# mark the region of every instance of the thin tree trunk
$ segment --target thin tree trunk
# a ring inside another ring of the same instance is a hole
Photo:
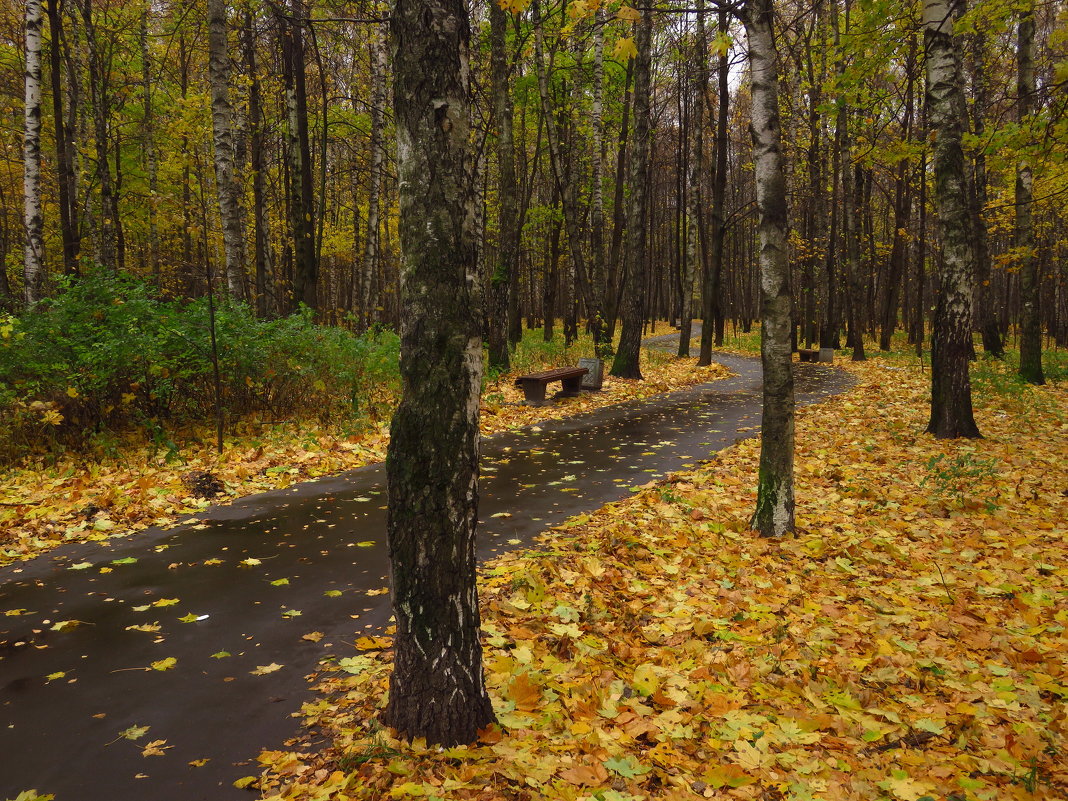
[[[289,165],[289,198],[294,260],[292,284],[294,308],[300,302],[315,310],[318,304],[318,266],[315,256],[315,235],[313,189],[313,170],[311,159],[305,79],[305,51],[302,26],[305,17],[302,0],[291,0],[289,17],[281,20],[283,43],[283,69],[287,114],[287,153]]]
[[[715,140],[716,163],[713,175],[709,264],[702,299],[702,332],[698,365],[710,365],[713,345],[718,347],[723,345],[724,325],[722,278],[724,262],[724,247],[726,235],[725,216],[725,200],[728,165],[729,81],[728,52],[721,50],[718,63],[718,109]],[[720,11],[718,17],[719,32],[722,37],[728,35],[728,17],[726,11]]]
[[[43,14],[41,0],[26,0],[25,13],[25,48],[24,165],[24,208],[23,221],[25,229],[24,252],[24,300],[28,307],[43,298],[46,278],[44,255],[42,198],[40,185],[41,157],[40,137],[41,129],[41,82],[42,78],[41,57]]]
[[[609,331],[606,297],[607,293],[604,238],[603,169],[603,146],[604,38],[604,11],[598,4],[594,17],[594,54],[591,121],[592,134],[591,155],[592,187],[590,217],[589,310],[589,324],[597,358],[604,359],[611,355],[611,337]]]
[[[1045,383],[1042,361],[1039,273],[1034,248],[1034,238],[1032,218],[1033,178],[1030,163],[1025,156],[1017,163],[1015,193],[1016,211],[1015,244],[1020,256],[1020,291],[1021,307],[1020,330],[1020,358],[1019,375],[1027,382],[1038,385]],[[1022,129],[1030,123],[1035,90],[1034,61],[1034,42],[1035,28],[1033,5],[1029,2],[1020,15],[1018,31],[1017,121]]]
[[[622,262],[621,250],[625,225],[625,206],[624,195],[630,125],[630,116],[633,99],[631,84],[633,76],[633,60],[627,60],[622,116],[617,150],[615,183],[613,202],[613,229],[608,261],[608,274],[606,279],[608,316],[608,340],[613,340],[620,298],[619,277],[621,273],[625,276],[625,267]]]
[[[116,267],[117,223],[115,216],[114,188],[109,161],[110,90],[106,67],[97,36],[93,13],[93,0],[80,0],[85,37],[88,44],[88,76],[94,133],[96,162],[96,173],[99,190],[99,220],[97,226],[96,256],[99,264],[114,271]]]
[[[371,46],[371,97],[370,172],[368,184],[368,208],[366,222],[365,248],[359,295],[361,327],[368,328],[372,324],[375,314],[373,294],[374,278],[378,270],[380,255],[380,214],[382,177],[384,160],[384,129],[386,62],[385,42],[383,25],[376,25]]]
[[[392,423],[387,464],[392,601],[397,628],[389,700],[381,719],[404,737],[447,746],[469,743],[495,718],[484,683],[476,577],[475,540],[479,443],[478,424],[482,353],[475,270],[474,189],[470,181],[468,58],[469,25],[463,0],[397,0],[391,15],[394,73],[394,96],[401,217],[399,228],[404,273],[401,360],[403,398]]]
[[[209,43],[209,78],[211,89],[213,137],[217,198],[222,224],[224,251],[224,271],[228,295],[236,301],[245,297],[244,280],[246,248],[240,186],[234,165],[233,113],[229,96],[230,65],[227,38],[226,0],[207,0]]]
[[[757,502],[750,526],[764,537],[779,537],[794,529],[794,392],[791,359],[791,306],[787,241],[788,232],[786,190],[780,143],[777,60],[772,27],[773,9],[771,0],[747,0],[743,14],[749,46],[752,94],[751,128],[759,221],[760,264],[762,295],[761,349],[763,373],[763,412],[761,428],[761,448]]]
[[[488,321],[489,369],[504,372],[510,368],[509,328],[513,287],[517,287],[519,231],[517,225],[517,187],[513,135],[513,107],[506,42],[509,13],[497,3],[490,3],[491,47],[491,74],[494,121],[497,133],[498,201],[499,210],[496,262],[490,278],[490,310]]]
[[[151,68],[152,64],[148,41],[149,37],[150,7],[148,4],[142,14],[139,40],[142,64],[142,90],[143,102],[142,137],[149,192],[148,205],[149,228],[148,259],[150,272],[154,283],[158,286],[160,282],[158,207],[158,168],[155,141]]]
[[[931,416],[927,431],[939,438],[980,437],[973,415],[969,370],[971,348],[972,252],[964,159],[961,143],[963,102],[959,47],[954,36],[954,25],[957,14],[956,0],[925,0],[923,13],[928,105],[934,137],[932,161],[935,181],[935,199],[940,229],[943,254],[938,277],[938,293],[932,342],[932,371]]]
[[[582,240],[576,191],[572,191],[576,178],[569,174],[564,162],[562,133],[560,122],[555,118],[558,113],[563,117],[563,108],[555,110],[549,89],[549,79],[555,51],[550,54],[546,63],[544,39],[544,24],[541,16],[539,0],[534,0],[531,5],[535,42],[535,64],[538,76],[538,84],[542,115],[546,126],[552,178],[559,192],[563,210],[564,224],[571,259],[567,267],[568,287],[567,310],[565,314],[565,332],[574,316],[570,311],[575,300],[572,296],[575,283],[574,275],[586,273],[585,258],[581,248]]]
[[[638,23],[637,52],[634,69],[635,83],[633,96],[634,110],[634,127],[629,181],[630,191],[630,204],[628,209],[625,283],[621,291],[622,323],[620,342],[611,370],[611,375],[624,378],[641,379],[640,360],[644,291],[648,257],[647,251],[647,220],[649,204],[649,167],[651,148],[651,63],[652,9],[646,6]]]
[[[266,145],[264,132],[261,91],[256,54],[255,32],[252,13],[246,10],[244,21],[243,44],[249,79],[249,131],[253,197],[255,307],[257,314],[262,320],[278,310],[275,295],[270,244],[270,233],[266,210],[266,181],[264,152]]]
[[[704,0],[697,0],[697,25],[695,46],[696,73],[693,85],[694,107],[691,123],[693,150],[691,158],[686,198],[688,227],[686,244],[685,265],[682,277],[682,289],[680,310],[681,326],[678,357],[689,356],[693,312],[692,303],[694,278],[701,262],[699,246],[702,209],[700,190],[704,174],[704,112],[708,90],[708,46],[705,28],[705,15]]]
[[[1004,357],[1004,346],[998,325],[994,307],[995,296],[991,284],[991,270],[988,227],[984,215],[988,195],[987,188],[988,184],[985,151],[981,147],[976,149],[973,158],[973,187],[970,209],[974,234],[976,269],[974,306],[976,313],[976,321],[985,352],[999,359]],[[974,136],[981,140],[985,134],[985,118],[988,112],[989,100],[987,66],[985,62],[986,36],[979,31],[971,36],[972,71],[973,78],[972,129]]]
[[[72,143],[64,115],[62,72],[63,55],[62,51],[64,40],[61,0],[47,0],[47,12],[51,37],[50,50],[50,80],[51,84],[59,203],[60,230],[63,249],[64,274],[74,276],[79,273],[78,260],[77,210],[71,154]]]
[[[908,272],[908,248],[906,233],[912,213],[912,188],[910,176],[910,162],[903,158],[898,165],[895,179],[894,228],[888,267],[887,286],[882,314],[880,338],[880,350],[890,351],[892,336],[897,326],[899,303],[902,286]],[[916,51],[916,37],[911,37],[909,48],[909,55],[906,66],[906,95],[903,128],[903,138],[906,144],[911,140],[912,124],[914,109],[914,71]]]

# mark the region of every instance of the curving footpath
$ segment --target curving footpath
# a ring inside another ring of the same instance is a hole
[[[250,798],[231,782],[259,772],[253,758],[263,748],[275,748],[298,731],[292,715],[309,696],[306,677],[326,655],[350,655],[353,637],[382,630],[389,618],[383,468],[373,465],[337,476],[250,497],[207,511],[171,530],[151,530],[112,545],[86,544],[64,547],[47,556],[0,569],[0,799],[14,798],[26,788],[55,794],[56,801],[188,801]],[[630,494],[632,488],[693,465],[738,439],[758,434],[761,393],[759,360],[719,353],[715,355],[735,376],[640,402],[611,407],[484,440],[480,489],[480,558],[529,543],[547,527]],[[798,403],[809,403],[846,389],[849,377],[832,367],[805,364],[797,367]],[[646,343],[678,341],[668,335]]]

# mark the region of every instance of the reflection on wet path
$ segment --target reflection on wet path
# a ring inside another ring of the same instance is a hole
[[[54,555],[0,570],[0,799],[32,787],[56,794],[57,801],[239,799],[249,795],[232,787],[234,779],[258,772],[254,763],[236,764],[292,735],[297,727],[290,715],[308,695],[305,677],[325,654],[346,654],[355,635],[379,630],[389,619],[383,469],[379,465],[234,502],[169,531],[152,531],[108,547],[91,544],[66,547]],[[609,408],[484,441],[479,536],[481,557],[527,542],[546,527],[629,494],[630,489],[701,460],[743,436],[756,435],[759,425],[759,364],[750,358],[723,356],[737,376],[642,403]],[[820,365],[804,365],[798,373],[800,398],[810,400],[844,389],[843,374]],[[131,726],[150,728],[135,740]]]

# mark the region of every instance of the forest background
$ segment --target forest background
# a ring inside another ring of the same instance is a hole
[[[133,439],[167,462],[214,425],[220,440],[281,420],[317,420],[347,435],[376,429],[395,401],[399,266],[397,194],[384,5],[352,3],[123,3],[71,0],[13,3],[0,6],[0,84],[4,159],[0,163],[0,304],[0,401],[6,416],[1,445],[8,460],[44,467],[70,449],[113,458]],[[518,368],[572,361],[554,343],[562,320],[564,348],[579,340],[587,319],[598,355],[607,355],[628,295],[643,318],[678,324],[685,353],[691,317],[705,318],[700,363],[728,331],[747,333],[759,315],[756,192],[749,132],[750,90],[741,26],[723,9],[665,3],[658,7],[651,42],[652,81],[635,98],[636,11],[620,3],[566,2],[473,6],[473,112],[478,250],[491,378],[510,368],[523,333],[550,343]],[[935,225],[919,8],[915,3],[821,2],[776,5],[781,124],[790,209],[790,262],[796,343],[832,347],[922,348],[937,298],[934,276],[943,256]],[[956,22],[964,69],[968,212],[974,260],[974,326],[987,353],[999,356],[1018,331],[1031,285],[1048,345],[1068,343],[1068,271],[1064,269],[1068,54],[1064,3],[1006,3],[976,3]],[[644,264],[627,263],[628,204],[635,195],[633,125],[636,105],[647,100],[652,119]],[[1020,239],[1016,178],[1023,163],[1033,176],[1029,239]],[[1033,51],[1030,89],[1020,90],[1022,33],[1029,29]]]

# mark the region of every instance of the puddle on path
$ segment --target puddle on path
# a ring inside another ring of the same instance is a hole
[[[177,801],[247,799],[249,793],[231,787],[235,778],[259,773],[253,759],[261,748],[277,747],[297,729],[291,714],[308,695],[305,677],[328,654],[348,655],[354,637],[379,630],[389,621],[383,469],[376,466],[235,502],[170,531],[151,531],[107,548],[92,544],[67,547],[51,556],[0,570],[0,798],[12,798],[29,787],[56,794],[57,801]],[[548,526],[626,495],[635,487],[699,461],[759,428],[759,369],[754,359],[726,356],[721,360],[739,375],[643,403],[611,408],[484,441],[479,538],[481,558],[524,544]],[[842,372],[806,364],[798,373],[799,399],[810,401],[842,390],[847,382]],[[135,742],[120,735],[134,726],[150,728]],[[143,747],[160,739],[162,755],[141,756]],[[317,642],[304,637],[315,631],[324,635]]]

